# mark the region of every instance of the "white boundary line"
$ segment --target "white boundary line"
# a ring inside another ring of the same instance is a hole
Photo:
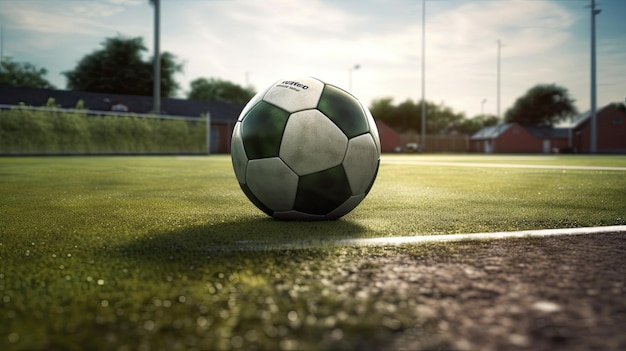
[[[217,251],[269,251],[289,249],[303,249],[364,246],[396,246],[406,244],[416,244],[432,242],[455,242],[469,240],[494,240],[512,238],[543,237],[574,235],[617,233],[623,235],[626,241],[626,225],[572,228],[518,231],[464,234],[418,235],[412,236],[365,238],[357,238],[333,240],[320,240],[289,242],[278,242],[271,240],[242,240],[233,242],[238,245],[236,248],[230,247],[222,247]],[[211,247],[211,251],[217,248]],[[203,251],[207,248],[201,248]]]
[[[613,226],[591,227],[556,229],[533,230],[519,231],[464,234],[434,235],[418,236],[387,237],[338,240],[337,244],[350,245],[359,245],[363,246],[372,245],[396,245],[429,242],[444,242],[470,240],[485,240],[514,238],[537,237],[590,234],[613,233],[622,233],[626,235],[626,225],[617,225]]]
[[[527,164],[497,163],[463,162],[446,162],[430,161],[408,160],[381,159],[381,164],[401,164],[414,165],[437,166],[460,167],[476,167],[499,168],[514,168],[537,169],[575,170],[589,170],[612,171],[626,171],[626,167],[598,166],[585,166],[563,165],[549,165]]]

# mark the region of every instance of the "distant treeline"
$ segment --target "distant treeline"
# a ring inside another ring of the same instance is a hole
[[[50,110],[41,111],[17,109],[0,110],[0,154],[148,154],[171,153],[206,153],[206,125],[204,120],[163,119],[127,116],[101,116],[78,112],[73,113]]]

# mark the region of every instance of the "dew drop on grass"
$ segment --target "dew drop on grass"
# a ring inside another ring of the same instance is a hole
[[[298,320],[298,316],[297,312],[292,310],[293,311],[288,312],[287,316],[288,318],[291,322],[294,322]]]
[[[147,331],[152,331],[154,329],[155,325],[154,321],[150,320],[146,320],[143,325],[144,329],[149,330]]]
[[[203,328],[208,327],[210,324],[207,318],[203,316],[201,316],[197,318],[196,322],[198,326],[198,327]]]
[[[245,339],[249,341],[250,342],[254,342],[258,340],[257,331],[253,329],[252,329],[245,333]]]
[[[8,339],[10,343],[16,343],[18,342],[20,338],[19,334],[14,332],[14,333],[9,334]]]
[[[278,332],[277,328],[271,325],[267,325],[264,329],[265,334],[269,337],[272,338],[276,337],[278,334]]]
[[[241,348],[243,345],[243,339],[242,337],[237,335],[238,336],[233,336],[231,339],[231,345],[235,348]]]
[[[340,340],[342,339],[344,334],[342,329],[338,328],[335,328],[331,333],[331,338],[335,340]]]
[[[284,339],[286,340],[281,340],[279,343],[279,349],[282,350],[297,350],[299,345],[298,344],[297,340],[289,339]]]

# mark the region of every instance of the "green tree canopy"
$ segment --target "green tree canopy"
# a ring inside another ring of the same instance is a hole
[[[78,63],[74,70],[62,73],[68,78],[67,89],[95,92],[150,96],[153,94],[153,66],[152,59],[144,60],[142,54],[148,50],[144,45],[142,37],[128,38],[119,36],[114,38],[107,38],[102,44],[103,48],[95,51],[83,57]],[[177,63],[175,56],[165,51],[160,57],[161,71],[161,97],[173,97],[180,87],[174,78],[175,74],[182,71],[182,64]]]
[[[551,126],[557,123],[568,119],[574,116],[578,113],[573,100],[570,96],[567,89],[553,84],[539,84],[529,89],[526,94],[517,99],[512,107],[505,112],[505,122],[515,122],[527,126]]]
[[[472,118],[463,119],[459,124],[457,128],[459,132],[470,135],[475,133],[484,127],[496,125],[498,124],[499,118],[494,115],[479,115]]]
[[[38,88],[49,88],[54,89],[55,87],[47,80],[43,77],[47,74],[46,68],[38,68],[31,64],[26,62],[14,62],[4,59],[0,65],[0,84],[23,87]]]
[[[252,88],[244,88],[229,81],[213,78],[197,78],[190,83],[191,90],[188,94],[188,99],[212,101],[229,102],[245,104],[256,94]]]
[[[397,105],[394,106],[392,98],[375,99],[370,106],[370,111],[375,118],[383,121],[398,132],[413,131],[421,132],[421,118],[422,102],[417,103],[409,99]],[[462,113],[456,113],[450,108],[442,104],[435,104],[426,100],[426,128],[428,133],[438,133],[453,128],[457,128],[465,117]]]

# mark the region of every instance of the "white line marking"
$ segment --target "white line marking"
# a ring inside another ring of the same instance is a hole
[[[235,241],[233,246],[202,248],[202,250],[235,251],[269,251],[289,249],[306,249],[357,246],[386,246],[432,242],[449,242],[469,240],[494,240],[512,238],[539,237],[611,233],[618,233],[623,235],[626,240],[626,225],[617,225],[615,226],[589,227],[556,229],[532,230],[505,232],[429,235],[422,235],[393,237],[334,239],[319,239],[286,241],[276,240],[243,240]]]
[[[590,170],[613,171],[626,171],[626,167],[598,166],[581,166],[559,165],[545,165],[523,164],[499,163],[448,162],[429,161],[407,160],[401,160],[381,159],[381,163],[386,164],[403,164],[416,165],[439,166],[468,167],[478,167],[501,168],[516,168],[539,169],[550,169],[573,170]]]
[[[505,232],[479,233],[467,234],[432,235],[418,236],[386,237],[374,238],[346,239],[337,241],[337,244],[350,245],[397,245],[414,243],[433,242],[446,242],[453,241],[474,240],[478,239],[483,240],[512,238],[539,237],[567,235],[593,234],[608,233],[622,233],[626,234],[626,225],[616,225],[614,226],[590,227],[555,229],[532,230]]]

